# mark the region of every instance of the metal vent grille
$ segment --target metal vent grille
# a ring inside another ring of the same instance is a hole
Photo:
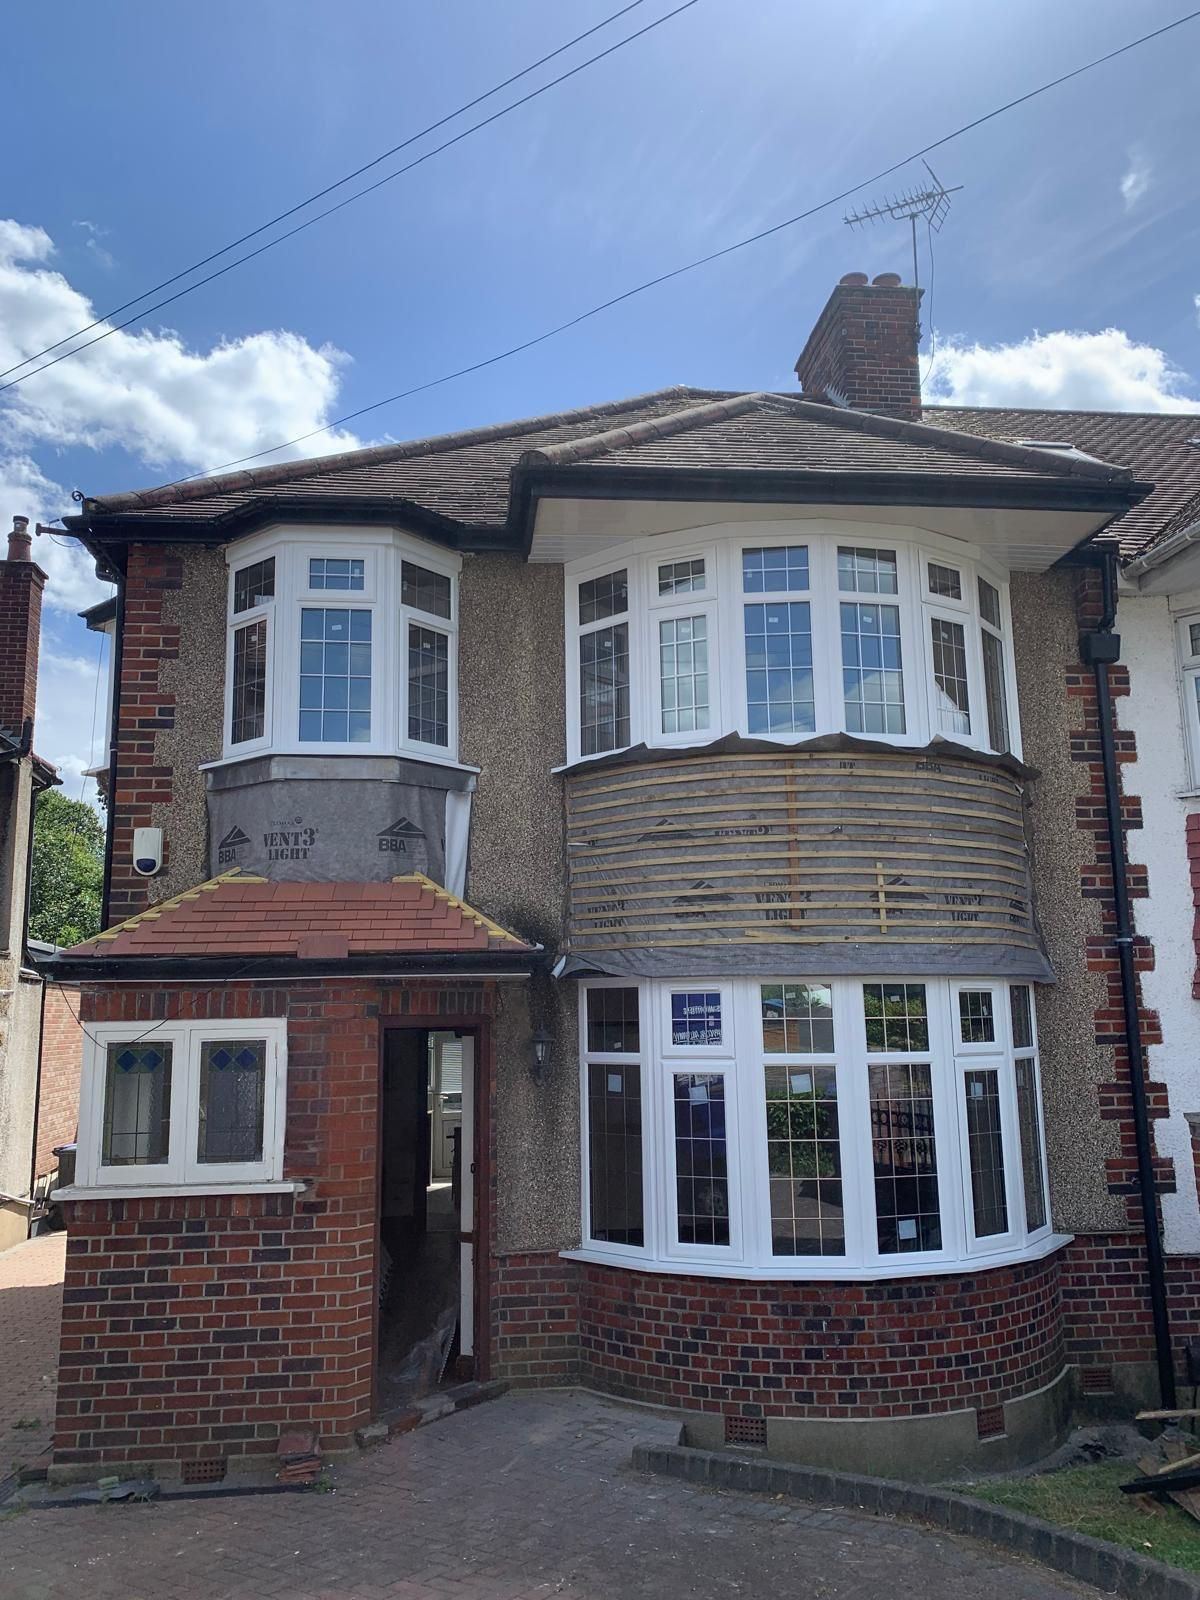
[[[220,1482],[226,1478],[227,1463],[224,1457],[212,1457],[196,1460],[184,1461],[181,1465],[182,1482],[186,1485],[196,1485]]]
[[[1081,1378],[1083,1392],[1092,1394],[1113,1393],[1113,1370],[1109,1367],[1087,1367],[1082,1369]]]
[[[763,1447],[766,1443],[766,1420],[762,1418],[728,1415],[724,1418],[724,1436],[726,1444]]]
[[[1005,1432],[1005,1423],[1003,1407],[997,1404],[996,1406],[977,1408],[977,1435],[981,1440],[1003,1436]]]

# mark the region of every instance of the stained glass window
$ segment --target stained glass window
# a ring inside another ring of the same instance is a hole
[[[201,1042],[197,1160],[205,1165],[260,1162],[263,1155],[264,1102],[266,1047],[264,1040],[223,1040]]]
[[[172,1047],[169,1042],[109,1043],[106,1054],[102,1164],[106,1166],[158,1165],[168,1161],[171,1093]]]

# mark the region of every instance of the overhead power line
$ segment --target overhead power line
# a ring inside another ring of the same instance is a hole
[[[635,0],[528,66],[333,183],[228,244],[77,330],[1,372],[0,394],[83,351],[221,277],[403,175],[635,41],[699,3],[699,0],[684,0],[672,10],[407,163],[215,271],[109,327],[109,320],[193,273],[301,211],[526,76],[641,5],[645,0]],[[105,331],[22,374],[21,368],[26,367],[97,328]]]
[[[483,370],[548,341],[626,301],[792,227],[897,173],[900,169],[973,130],[1094,69],[1199,18],[1199,8],[1002,104],[901,158],[889,166],[793,216],[724,247],[633,286],[544,331],[492,355],[359,408],[302,435],[204,471],[190,474],[157,487],[168,488],[196,479],[212,476],[308,441],[387,406]]]

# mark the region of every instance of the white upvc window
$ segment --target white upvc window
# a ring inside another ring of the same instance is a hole
[[[582,995],[584,1254],[739,1277],[897,1276],[1021,1258],[1052,1243],[1030,986],[989,980],[841,979],[595,981]]]
[[[925,534],[920,542],[894,538],[887,528],[803,522],[732,526],[700,545],[681,534],[642,540],[567,566],[568,753],[573,762],[643,743],[659,747],[700,746],[730,732],[787,742],[834,731],[904,745],[923,745],[937,736],[984,750],[1015,750],[1017,730],[1007,589],[1004,573]]]
[[[87,1032],[82,1078],[77,1183],[82,1187],[160,1188],[166,1186],[258,1185],[282,1180],[286,1094],[286,1021],[260,1018],[151,1025],[120,1023],[93,1024]]]
[[[1177,620],[1176,629],[1184,721],[1191,778],[1194,785],[1200,786],[1200,616],[1192,615]]]
[[[410,752],[435,761],[457,759],[458,556],[398,534],[366,529],[322,535],[311,530],[271,531],[230,547],[224,755],[229,758],[266,751],[335,754],[388,754]]]

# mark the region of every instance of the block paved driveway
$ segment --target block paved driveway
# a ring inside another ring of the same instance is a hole
[[[0,1482],[7,1478],[16,1465],[24,1465],[42,1455],[50,1446],[54,1421],[57,1356],[66,1237],[65,1232],[43,1236],[0,1252]]]
[[[726,1600],[738,1596],[852,1597],[856,1600],[915,1595],[927,1600],[1062,1600],[1095,1593],[963,1540],[904,1525],[642,1477],[628,1463],[634,1440],[672,1440],[675,1429],[655,1415],[575,1393],[515,1394],[427,1426],[338,1467],[335,1493],[216,1499],[119,1507],[25,1511],[0,1517],[0,1594],[7,1600],[432,1600],[609,1600],[616,1596]]]

